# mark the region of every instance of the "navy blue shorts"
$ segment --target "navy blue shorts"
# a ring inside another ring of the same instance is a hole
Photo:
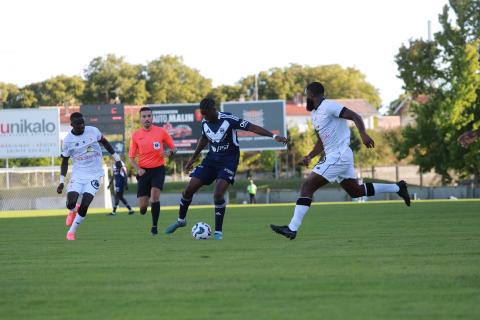
[[[222,179],[228,182],[232,185],[234,184],[234,180],[238,165],[239,161],[239,157],[227,157],[213,160],[213,159],[206,157],[199,166],[196,167],[190,175],[190,177],[195,177],[201,180],[204,185],[209,185],[217,179]]]

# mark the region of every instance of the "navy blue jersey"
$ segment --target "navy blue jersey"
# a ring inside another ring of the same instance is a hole
[[[112,171],[114,180],[115,192],[123,191],[126,181],[126,170],[125,166],[124,166],[120,169],[116,168],[115,163],[112,167]],[[122,162],[123,166],[125,164]]]
[[[202,120],[202,135],[208,139],[209,143],[209,151],[206,157],[211,157],[216,158],[216,156],[231,156],[235,157],[239,155],[239,145],[236,130],[248,130],[251,124],[249,121],[238,118],[230,113],[218,112],[218,118],[214,121],[208,122],[210,121]]]

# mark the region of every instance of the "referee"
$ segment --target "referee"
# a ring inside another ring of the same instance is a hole
[[[152,222],[151,235],[158,235],[157,227],[160,213],[160,192],[163,188],[165,177],[165,159],[164,144],[170,149],[169,156],[177,153],[172,138],[165,129],[152,125],[153,116],[151,108],[143,107],[140,110],[140,119],[142,127],[136,130],[132,135],[129,152],[129,160],[137,172],[137,195],[140,212],[143,216],[147,211],[150,197],[151,204]],[[138,154],[138,163],[136,160]]]

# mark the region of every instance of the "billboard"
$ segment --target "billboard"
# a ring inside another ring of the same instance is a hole
[[[116,153],[121,154],[125,153],[125,128],[124,109],[124,105],[120,104],[104,104],[100,105],[80,105],[80,111],[83,115],[85,120],[85,125],[97,127],[102,133],[105,138],[110,142]],[[109,153],[104,149],[103,145],[101,145],[104,156]]]
[[[275,134],[279,135],[286,136],[286,129],[285,102],[282,100],[264,100],[260,101],[236,102],[227,102],[223,103],[221,109],[225,112],[229,112],[242,119],[247,120],[270,131]],[[288,148],[269,137],[260,136],[251,132],[238,130],[237,134],[240,145],[241,151],[270,150],[283,150]]]
[[[193,104],[164,104],[146,105],[152,109],[153,119],[153,124],[165,128],[173,138],[178,153],[194,153],[197,143],[197,142],[201,135],[201,126],[202,116],[199,107],[199,103]]]
[[[58,156],[60,152],[59,125],[60,127],[59,112],[56,108],[54,109],[20,109],[0,110],[0,158],[6,159],[13,158],[32,158]]]

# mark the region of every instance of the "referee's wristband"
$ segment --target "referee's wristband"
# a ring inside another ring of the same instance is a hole
[[[275,139],[278,135],[277,134],[273,134],[272,139],[275,140]]]
[[[60,176],[60,183],[64,183],[65,179],[65,176],[61,175]]]
[[[121,160],[120,156],[116,153],[114,153],[113,155],[112,153],[112,157],[113,157],[115,161],[121,161]]]

